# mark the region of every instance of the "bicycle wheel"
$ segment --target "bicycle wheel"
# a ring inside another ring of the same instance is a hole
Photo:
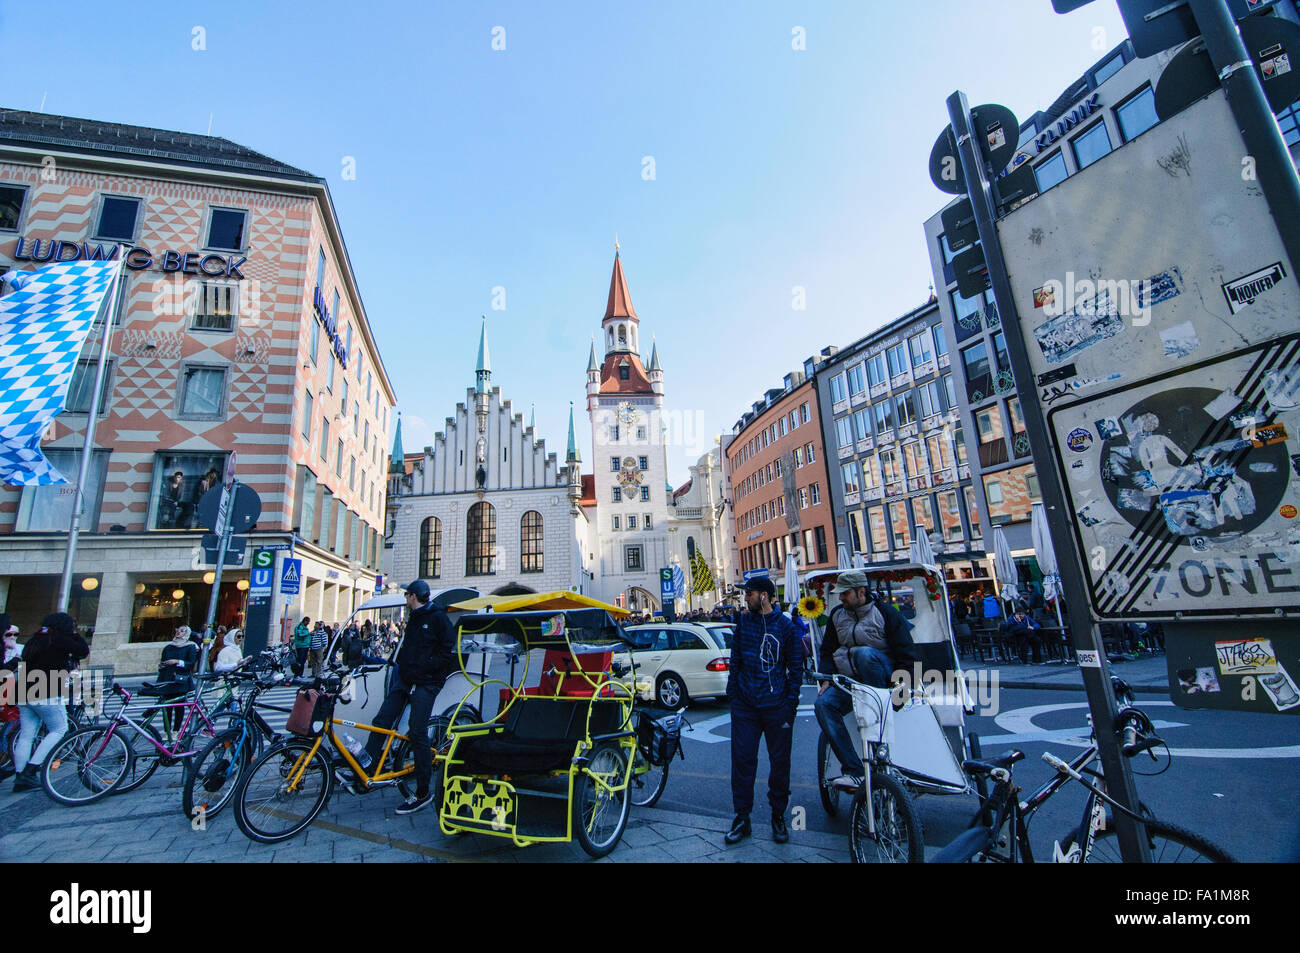
[[[238,785],[234,799],[235,821],[245,836],[260,843],[273,844],[289,839],[307,828],[328,803],[333,784],[329,761],[323,745],[311,756],[313,741],[309,739],[296,739],[273,747],[254,763]],[[295,777],[297,782],[290,791],[290,783]]]
[[[1151,818],[1144,820],[1152,861],[1156,863],[1236,863],[1235,859],[1225,851],[1199,835],[1178,826]],[[1122,863],[1117,833],[1112,825],[1095,833],[1091,850],[1080,861],[1087,863]],[[1072,830],[1068,836],[1060,840],[1062,853],[1069,856],[1077,838],[1077,830]]]
[[[891,774],[874,772],[871,777],[872,805],[876,829],[873,836],[869,827],[864,786],[855,796],[851,813],[850,834],[850,850],[854,863],[920,863],[925,859],[921,823],[910,796],[900,781]]]
[[[630,796],[632,803],[639,807],[651,807],[658,801],[666,787],[669,770],[669,762],[659,765],[653,764],[638,744],[634,757]]]
[[[197,809],[201,809],[205,819],[212,819],[228,804],[237,789],[239,780],[247,771],[253,759],[252,733],[239,727],[222,732],[205,746],[187,765],[182,795],[182,807],[186,817],[193,820]]]
[[[625,828],[630,808],[629,785],[625,783],[627,776],[627,760],[620,746],[603,743],[596,748],[587,766],[575,780],[572,807],[572,827],[581,846],[590,856],[598,858],[606,855],[616,846]]]
[[[822,805],[828,816],[833,818],[838,816],[841,791],[829,783],[840,776],[837,770],[838,760],[825,734],[819,734],[817,749],[817,769],[818,787]]]
[[[107,728],[87,728],[69,735],[58,744],[45,760],[40,770],[42,785],[51,799],[64,806],[77,806],[92,803],[112,793],[129,770],[133,756],[131,749],[119,733],[108,734]]]
[[[160,766],[162,757],[159,749],[155,744],[165,744],[164,740],[150,720],[144,720],[137,729],[127,724],[120,724],[116,734],[125,736],[124,740],[132,750],[132,760],[120,782],[114,788],[112,793],[117,794],[127,793],[138,788],[148,781]]]

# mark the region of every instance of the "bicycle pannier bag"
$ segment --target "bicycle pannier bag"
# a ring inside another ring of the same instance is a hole
[[[292,707],[290,715],[286,723],[286,730],[294,734],[304,736],[310,736],[314,734],[313,725],[317,708],[317,700],[321,693],[313,689],[305,689],[299,691]]]

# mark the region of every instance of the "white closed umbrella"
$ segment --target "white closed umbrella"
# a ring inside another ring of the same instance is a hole
[[[851,569],[852,565],[850,555],[846,542],[839,542],[837,548],[837,569],[842,571]]]
[[[918,532],[909,547],[909,557],[912,562],[920,565],[932,571],[937,571],[937,565],[932,546],[927,535],[923,532]]]
[[[855,551],[852,558],[852,568],[857,569],[865,569],[867,565],[865,554]]]
[[[1043,576],[1043,594],[1045,599],[1055,601],[1055,605],[1058,627],[1062,627],[1062,619],[1060,607],[1061,583],[1058,566],[1043,503],[1034,501],[1031,508],[1031,537],[1038,564]]]
[[[793,609],[799,599],[799,584],[797,564],[793,551],[787,553],[784,570],[784,597],[787,604]]]
[[[1001,586],[1000,601],[1013,603],[1019,597],[1018,582],[1018,572],[1003,530],[999,527],[994,532],[994,566]]]

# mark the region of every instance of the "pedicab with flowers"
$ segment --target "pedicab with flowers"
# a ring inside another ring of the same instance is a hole
[[[829,681],[851,694],[867,777],[844,775],[825,734],[820,735],[817,749],[819,790],[823,807],[830,816],[838,815],[842,796],[853,798],[850,840],[855,860],[921,860],[920,824],[910,800],[919,794],[964,794],[972,790],[961,761],[978,753],[978,740],[965,735],[965,715],[974,711],[972,697],[961,672],[941,569],[931,564],[909,563],[855,570],[865,574],[874,597],[898,610],[907,622],[920,663],[887,690],[865,685],[843,673],[817,673],[818,681]],[[819,650],[836,598],[831,594],[834,583],[845,569],[810,573],[798,610],[813,628],[814,654]]]

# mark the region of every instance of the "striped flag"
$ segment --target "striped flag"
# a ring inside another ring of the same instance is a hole
[[[693,593],[697,595],[703,595],[713,591],[716,587],[711,571],[704,560],[701,552],[697,548],[692,566],[693,584]]]
[[[672,568],[674,592],[674,599],[683,598],[685,594],[685,577],[683,571],[680,566],[675,564]]]
[[[54,417],[63,411],[80,350],[90,331],[120,264],[115,261],[78,261],[50,265],[31,272],[9,272],[2,277],[15,291],[0,299],[0,481],[13,485],[49,485],[69,482],[44,458],[39,441]]]

